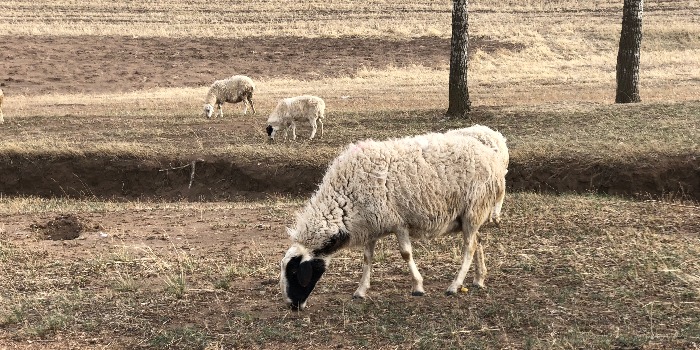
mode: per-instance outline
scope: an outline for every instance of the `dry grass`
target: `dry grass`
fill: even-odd
[[[202,349],[208,347],[274,348],[282,344],[304,347],[332,343],[352,348],[401,346],[408,348],[682,348],[699,345],[700,289],[699,208],[670,203],[629,201],[595,196],[547,196],[514,193],[506,201],[506,220],[501,228],[485,228],[489,289],[455,297],[444,297],[443,292],[456,270],[460,245],[454,237],[416,243],[417,262],[426,280],[426,298],[409,297],[410,280],[393,238],[380,242],[369,301],[353,301],[350,297],[360,276],[360,251],[349,251],[338,256],[312,296],[310,311],[294,314],[283,308],[276,285],[278,253],[271,253],[269,248],[253,245],[251,250],[206,250],[188,243],[200,233],[174,229],[181,234],[167,234],[160,240],[125,240],[152,231],[170,232],[173,228],[147,227],[126,233],[98,253],[88,251],[68,262],[58,256],[73,245],[17,244],[15,228],[0,229],[0,281],[5,288],[0,303],[0,340],[21,344],[43,340],[82,347],[99,344],[107,348]],[[45,201],[12,200],[4,202],[25,212],[67,211],[94,217],[114,215],[160,216],[163,203],[55,203],[47,209]],[[263,204],[197,204],[205,213],[212,212],[241,218],[243,214],[273,212],[288,223],[299,202],[276,200]],[[190,204],[166,204],[176,226],[196,222],[200,215]],[[228,222],[209,222],[211,229],[235,232],[258,227],[256,222],[239,221],[240,225],[230,226]]]
[[[630,106],[604,105],[592,103],[558,103],[534,106],[480,107],[473,115],[471,120],[443,120],[442,110],[394,110],[358,112],[329,109],[325,126],[326,136],[313,141],[285,142],[282,138],[274,144],[269,143],[264,130],[266,115],[240,116],[240,106],[229,106],[225,119],[206,120],[199,115],[199,104],[188,101],[189,107],[180,110],[157,99],[130,97],[126,94],[123,101],[116,97],[99,100],[89,109],[66,106],[66,115],[31,116],[13,119],[1,129],[0,154],[55,155],[111,155],[123,157],[154,158],[230,157],[235,159],[305,162],[325,165],[346,144],[365,138],[383,139],[462,127],[477,123],[488,125],[501,131],[508,139],[513,159],[520,161],[536,158],[585,158],[611,161],[620,160],[630,161],[644,155],[672,156],[700,154],[700,106],[697,102],[677,103],[647,103]],[[347,100],[327,98],[328,106],[351,106]],[[300,138],[308,137],[310,130],[306,123],[298,127]],[[258,106],[270,106],[274,99],[263,98]],[[78,128],[90,131],[76,134]]]
[[[380,243],[370,300],[360,302],[349,299],[360,276],[360,252],[341,253],[314,294],[310,312],[294,313],[282,308],[276,284],[278,254],[258,240],[245,249],[203,248],[189,243],[201,233],[191,227],[233,236],[228,244],[240,244],[235,235],[273,225],[281,233],[300,203],[286,198],[254,203],[123,203],[27,198],[0,198],[0,346],[38,349],[75,347],[181,349],[313,347],[337,343],[350,348],[697,348],[700,343],[700,241],[700,209],[694,204],[639,202],[596,196],[546,196],[524,193],[507,196],[505,224],[499,229],[487,228],[488,289],[449,299],[441,294],[455,271],[460,244],[449,238],[415,245],[429,295],[423,299],[408,296],[409,278],[392,240]],[[470,65],[470,90],[475,112],[471,121],[441,120],[447,103],[447,66],[360,69],[352,76],[311,81],[265,78],[259,81],[258,116],[230,116],[241,108],[228,106],[226,120],[204,120],[199,116],[205,87],[150,90],[122,94],[25,96],[11,93],[4,100],[5,123],[0,130],[0,155],[105,155],[143,158],[204,155],[245,159],[325,163],[345,144],[365,137],[381,138],[443,130],[479,122],[499,129],[508,137],[514,160],[575,155],[606,161],[700,153],[700,46],[699,1],[653,1],[645,3],[641,90],[644,103],[631,106],[613,106],[615,59],[622,1],[471,1],[470,34],[510,44],[517,48],[475,52]],[[0,3],[0,27],[5,35],[105,35],[227,38],[277,36],[327,37],[354,36],[404,39],[419,36],[449,37],[450,1],[299,1],[280,3],[253,1],[236,4],[209,1],[81,2],[62,0],[46,3],[9,0]],[[63,212],[122,220],[137,217],[165,218],[159,227],[134,223],[110,242],[93,251],[71,243],[48,245],[17,224],[30,216],[44,217]],[[278,98],[303,93],[317,93],[328,101],[327,137],[311,142],[267,144],[263,132],[266,115]]]
[[[361,1],[329,2],[290,1],[283,7],[271,2],[251,1],[235,5],[208,1],[156,1],[145,3],[119,3],[93,1],[87,4],[70,1],[55,1],[48,4],[6,0],[0,7],[0,26],[7,28],[5,35],[103,35],[240,38],[271,36],[331,37],[348,36],[376,37],[402,39],[419,36],[450,37],[450,2]],[[475,105],[530,104],[565,100],[611,103],[614,95],[615,64],[621,17],[621,3],[613,0],[586,2],[569,1],[471,2],[470,34],[492,40],[518,45],[519,50],[501,50],[491,53],[477,51],[470,63],[470,87]],[[696,0],[648,2],[645,6],[641,75],[642,99],[648,102],[696,100],[700,90],[697,78],[700,74],[700,28],[695,24],[700,6]],[[403,69],[375,72],[359,71],[356,77],[338,81],[303,82],[301,87],[289,90],[290,81],[268,81],[271,94],[280,86],[286,89],[280,93],[287,96],[299,90],[311,90],[319,94],[326,94],[339,87],[336,95],[348,95],[363,99],[383,94],[388,89],[400,97],[368,103],[380,109],[399,105],[405,100],[404,89],[419,89],[427,96],[420,98],[428,108],[444,108],[446,96],[447,65],[441,70]]]

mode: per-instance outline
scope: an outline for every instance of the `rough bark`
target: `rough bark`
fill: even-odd
[[[642,101],[639,94],[639,73],[640,51],[642,36],[642,22],[643,0],[624,0],[622,26],[620,38],[618,55],[617,59],[616,74],[617,85],[615,103],[633,103]]]
[[[466,117],[471,108],[471,103],[469,97],[467,80],[468,50],[468,0],[453,0],[451,49],[449,85],[449,106],[446,114],[449,117]]]

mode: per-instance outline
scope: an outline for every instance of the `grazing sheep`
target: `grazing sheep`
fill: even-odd
[[[509,162],[509,152],[506,144],[506,140],[501,133],[483,125],[476,124],[466,128],[452,130],[446,133],[449,134],[458,134],[473,137],[483,143],[483,144],[492,148],[500,155],[503,166],[507,169]],[[499,199],[493,210],[489,221],[499,225],[500,223],[500,215],[505,195],[505,186],[502,193],[499,193]]]
[[[0,124],[4,123],[4,118],[2,110],[3,97],[4,95],[2,89],[0,89]]]
[[[381,238],[394,233],[397,237],[402,257],[408,264],[413,280],[412,295],[424,295],[422,278],[412,257],[411,238],[431,238],[443,233],[461,232],[464,240],[463,259],[459,272],[447,290],[447,294],[455,294],[461,286],[473,259],[476,258],[474,284],[483,287],[486,271],[483,253],[478,234],[479,227],[487,220],[505,186],[506,169],[496,151],[474,138],[456,134],[442,134],[434,133],[380,142],[369,140],[351,145],[332,162],[318,189],[304,208],[297,214],[295,227],[288,230],[293,243],[281,261],[280,285],[286,302],[294,308],[303,309],[310,294],[326,269],[332,255],[342,249],[360,246],[364,247],[363,275],[353,297],[364,298],[370,283],[371,266],[376,242]]]
[[[252,99],[255,88],[255,86],[251,78],[241,75],[236,75],[227,79],[215,81],[211,86],[205,98],[204,111],[204,116],[210,119],[214,111],[214,105],[218,106],[220,117],[223,117],[222,105],[225,103],[233,103],[244,102],[244,110],[243,115],[247,114],[247,110],[249,105],[255,115],[255,110]]]
[[[296,141],[296,122],[301,121],[308,120],[312,128],[310,139],[313,139],[317,130],[317,120],[321,128],[321,136],[323,136],[323,120],[325,112],[325,104],[324,100],[316,96],[304,95],[280,100],[276,107],[270,115],[267,121],[268,125],[266,129],[268,135],[271,140],[274,140],[275,134],[280,128],[284,128],[286,139],[290,124],[292,131],[292,138]]]

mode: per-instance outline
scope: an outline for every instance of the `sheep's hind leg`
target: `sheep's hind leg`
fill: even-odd
[[[316,120],[311,120],[310,123],[312,128],[311,137],[310,135],[310,139],[311,141],[314,137],[317,131],[317,127]]]
[[[498,227],[500,226],[501,216],[502,205],[503,205],[505,194],[505,187],[503,187],[498,194],[497,202],[496,203],[493,209],[488,222],[492,222]]]
[[[410,238],[408,232],[404,231],[405,232],[398,232],[396,233],[399,245],[400,252],[402,257],[407,263],[414,282],[411,294],[414,296],[422,296],[425,294],[423,286],[423,279],[418,270],[412,255],[412,250]]]
[[[296,135],[296,126],[295,122],[292,122],[291,125],[292,135],[292,139],[295,140],[296,140],[297,136]]]
[[[365,299],[367,289],[370,287],[370,278],[375,247],[376,245],[376,241],[370,241],[365,247],[364,251],[363,270],[363,274],[360,281],[359,285],[356,291],[353,293],[353,298]]]
[[[475,253],[478,247],[478,226],[469,225],[464,219],[465,222],[462,229],[463,239],[463,261],[456,277],[452,283],[448,288],[446,292],[447,295],[455,295],[461,287],[472,262]]]
[[[485,263],[484,255],[483,250],[483,246],[480,241],[477,244],[477,249],[475,253],[475,274],[473,282],[473,286],[480,288],[485,288],[485,278],[487,273],[487,269]]]
[[[318,121],[319,125],[320,123],[321,137],[323,137],[324,133],[323,123],[321,118],[319,118]]]

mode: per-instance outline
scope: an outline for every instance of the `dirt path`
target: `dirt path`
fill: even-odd
[[[402,41],[357,38],[317,39],[298,38],[196,39],[105,37],[60,37],[30,36],[26,37],[3,37],[0,41],[0,84],[7,94],[43,94],[59,92],[74,93],[118,92],[157,87],[189,87],[207,85],[216,79],[236,74],[245,74],[254,78],[269,77],[293,77],[301,79],[311,79],[323,77],[352,76],[361,67],[405,66],[413,64],[431,67],[445,65],[449,58],[449,40],[431,37]],[[474,38],[474,47],[494,48],[498,44]]]

